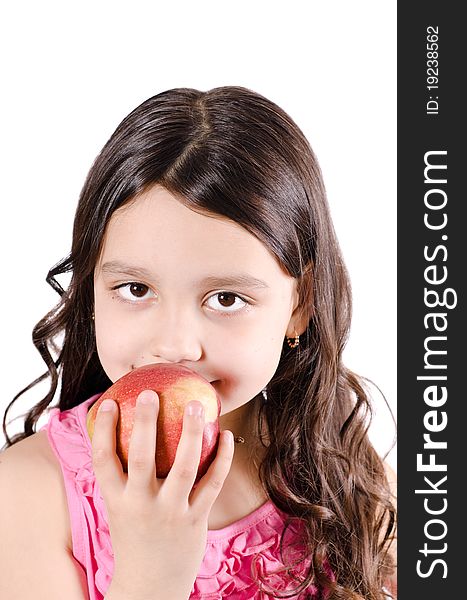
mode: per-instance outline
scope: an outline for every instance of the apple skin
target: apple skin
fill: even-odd
[[[122,464],[124,472],[128,472],[128,453],[137,397],[142,390],[153,390],[159,395],[159,413],[157,423],[156,454],[156,476],[163,479],[167,476],[173,464],[179,441],[181,436],[185,406],[192,400],[197,400],[204,405],[205,419],[201,455],[196,481],[205,474],[209,466],[214,459],[217,451],[219,435],[219,419],[221,404],[215,388],[204,378],[185,366],[158,363],[146,365],[133,370],[122,377],[103,393],[87,412],[87,428],[90,440],[92,440],[96,415],[102,400],[113,399],[119,405],[119,415],[116,434],[116,452]]]

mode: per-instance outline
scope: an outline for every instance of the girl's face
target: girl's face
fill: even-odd
[[[95,318],[97,349],[103,369],[113,382],[134,368],[151,363],[177,363],[188,367],[212,382],[221,399],[223,415],[240,407],[259,394],[272,377],[278,365],[285,335],[293,336],[295,323],[292,317],[297,304],[296,281],[282,270],[273,256],[260,241],[240,226],[225,218],[202,215],[186,207],[161,186],[154,186],[132,202],[114,213],[107,227],[102,252],[94,272]]]

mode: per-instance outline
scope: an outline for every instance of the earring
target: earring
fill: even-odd
[[[294,349],[295,348],[299,345],[300,341],[299,336],[295,330],[295,338],[290,338],[286,337],[287,342],[290,348]]]
[[[93,312],[91,317],[93,321],[95,320],[95,316],[94,312]]]

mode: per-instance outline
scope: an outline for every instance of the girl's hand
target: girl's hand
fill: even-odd
[[[217,455],[207,472],[192,490],[200,460],[204,422],[204,409],[200,402],[190,402],[185,410],[182,433],[173,466],[165,480],[157,479],[155,457],[157,422],[159,401],[156,392],[145,390],[138,397],[134,424],[129,445],[128,476],[124,472],[116,453],[116,437],[115,432],[118,414],[116,402],[111,401],[112,410],[102,411],[104,402],[97,414],[92,442],[94,471],[107,509],[114,559],[114,573],[110,590],[132,600],[148,599],[187,600],[189,596],[204,555],[207,536],[209,513],[229,472],[233,456],[233,434],[229,431],[221,432]]]

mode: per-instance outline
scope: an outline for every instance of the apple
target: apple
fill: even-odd
[[[151,364],[134,369],[119,379],[99,397],[89,410],[87,417],[87,430],[91,441],[93,436],[95,419],[100,405],[104,399],[113,399],[119,407],[116,437],[116,452],[126,473],[128,469],[128,455],[130,439],[133,426],[136,401],[140,392],[144,390],[154,390],[159,395],[159,413],[157,423],[156,460],[156,474],[158,478],[166,478],[172,466],[182,431],[184,408],[191,400],[197,400],[204,405],[205,419],[201,455],[196,481],[205,473],[216,455],[219,435],[219,419],[221,404],[215,388],[199,374],[186,367],[164,363],[165,364]]]

